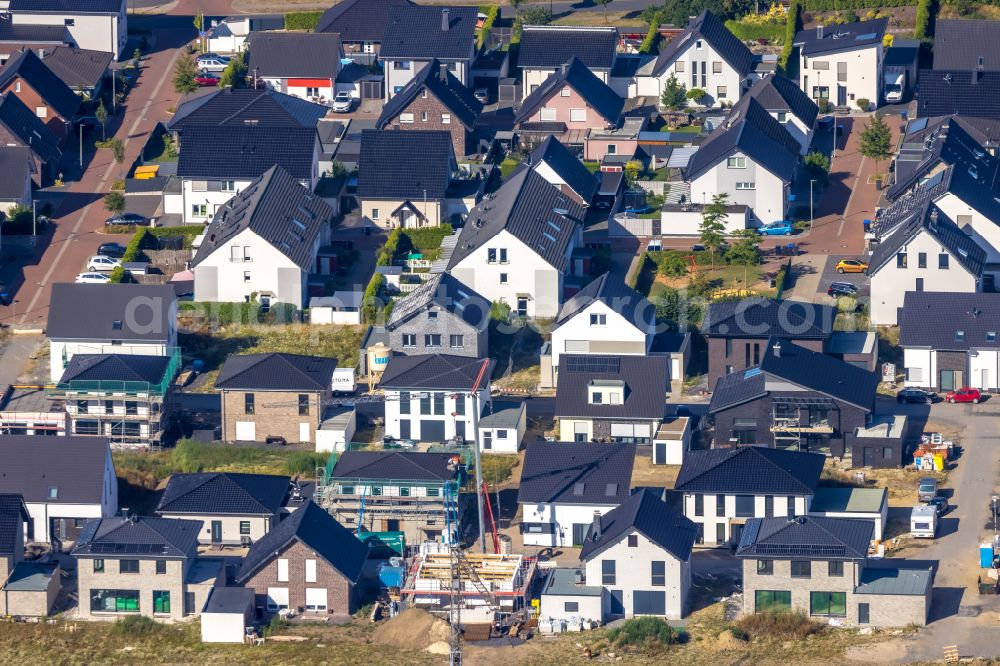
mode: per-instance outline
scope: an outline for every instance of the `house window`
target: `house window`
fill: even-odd
[[[826,61],[813,61],[813,69],[817,71],[822,71],[829,70],[830,63]]]
[[[777,113],[777,120],[781,123],[786,123],[788,119],[787,116],[787,112],[781,111]]]
[[[421,112],[421,121],[423,122],[427,122],[428,118],[428,114],[426,111],[422,111],[424,112]]]
[[[402,124],[412,124],[414,121],[414,113],[401,113],[399,116],[399,122]]]
[[[64,19],[64,26],[69,27],[74,27],[75,25],[75,19],[73,18],[68,18]]]
[[[683,61],[677,61],[674,65],[674,73],[684,73],[685,71],[686,63]]]
[[[313,583],[317,582],[317,561],[314,559],[305,559],[305,582],[309,583]]]
[[[843,561],[828,561],[828,576],[833,577],[842,577],[844,574]]]
[[[579,602],[564,602],[564,612],[569,613],[579,613]]]
[[[603,396],[601,392],[592,392],[591,400],[591,404],[602,404],[603,400]]]
[[[894,458],[893,451],[893,447],[883,447],[882,454],[883,460],[890,460]]]
[[[774,517],[774,496],[765,496],[765,517]]]
[[[487,253],[487,261],[489,264],[493,264],[497,263],[497,250],[494,248],[488,248]]]
[[[433,394],[433,406],[435,415],[444,415],[445,411],[445,394],[439,392]]]
[[[551,122],[556,120],[556,110],[557,109],[553,108],[544,107],[540,110],[539,117],[541,121],[547,121]]]
[[[93,559],[93,573],[103,573],[105,570],[105,561],[102,559]]]
[[[300,416],[305,415],[309,415],[310,409],[310,398],[309,394],[298,394],[298,413]]]
[[[104,402],[104,412],[106,415],[110,415],[114,413],[114,401],[108,400]]]
[[[665,561],[651,561],[651,586],[665,586]]]
[[[207,204],[192,204],[192,217],[207,217],[208,213],[207,210]]]
[[[924,279],[922,278],[916,278],[915,291],[920,292],[924,291]]]
[[[694,497],[694,514],[697,518],[704,515],[704,496],[700,494],[696,494]]]
[[[724,544],[726,541],[726,527],[725,523],[716,523],[716,544]]]
[[[757,575],[773,575],[773,560],[769,559],[757,559]]]
[[[306,96],[311,98],[315,97],[319,97],[319,87],[306,87]]]
[[[791,596],[790,591],[784,590],[780,591],[776,590],[757,590],[755,593],[755,612],[780,611],[787,611],[791,610]]]
[[[245,414],[249,414],[251,415],[255,413],[254,394],[250,393],[245,393],[245,403],[244,408]]]
[[[746,169],[746,157],[729,157],[727,160],[727,168],[733,168]]]
[[[508,284],[508,274],[506,273],[501,273],[499,277],[500,284]]]
[[[456,415],[460,416],[464,416],[466,413],[466,403],[464,394],[458,394],[455,399],[455,411]]]
[[[722,74],[722,61],[712,61],[712,74]]]
[[[20,81],[16,81],[15,84],[15,92],[19,93],[20,91],[21,93],[21,83]]]
[[[426,497],[440,497],[440,489],[436,487],[427,487],[426,490]]]
[[[807,560],[791,560],[791,576],[794,578],[811,578],[811,562]]]
[[[755,514],[755,497],[752,495],[736,495],[735,500],[735,517],[753,517]]]
[[[736,190],[755,190],[755,182],[736,182]]]
[[[119,573],[139,573],[139,559],[121,559],[119,562]]]
[[[997,337],[996,331],[987,331],[986,334],[986,340],[989,341],[996,341]]]
[[[99,424],[97,421],[87,420],[78,420],[74,422],[74,433],[82,435],[96,435],[100,434]]]
[[[289,559],[281,558],[277,560],[277,582],[287,582],[289,579]]]
[[[441,123],[445,125],[449,125],[451,122],[451,115],[449,114],[441,114]]]
[[[408,392],[399,392],[399,408],[400,414],[404,414],[408,415],[411,414],[410,393]]]
[[[606,314],[590,314],[590,326],[606,326]]]
[[[153,590],[153,610],[154,614],[170,614],[171,610],[170,591],[165,591]]]
[[[420,94],[422,99],[426,99],[427,97],[427,90],[426,88],[422,88]]]
[[[379,220],[380,218],[380,210],[377,208],[373,208],[371,212],[371,219],[374,220]]]
[[[602,585],[616,585],[616,560],[602,560]]]
[[[715,495],[716,517],[725,517],[725,506],[726,496],[722,494]]]
[[[813,86],[813,98],[816,99],[828,100],[830,95],[829,88],[828,86]]]
[[[393,62],[393,69],[398,70],[411,70],[411,62],[404,60],[398,60]]]
[[[496,438],[499,440],[503,440],[507,439],[507,430],[505,429],[500,429],[496,430]]]
[[[125,401],[125,415],[138,415],[138,403],[135,401]]]
[[[239,532],[241,536],[249,536],[251,533],[251,522],[247,520],[248,521],[240,521],[239,526]]]
[[[252,277],[251,272],[247,271],[245,272],[244,273],[244,283],[248,283],[252,281]]]
[[[896,258],[897,268],[907,268],[907,254],[902,252],[896,254]]]
[[[961,342],[959,341],[964,341],[964,331],[955,331],[955,340]]]
[[[426,394],[420,398],[420,415],[431,415],[431,399],[430,395]]]
[[[949,255],[945,253],[940,253],[938,260],[938,268],[942,270],[949,270]]]
[[[91,613],[138,613],[140,609],[138,590],[101,589],[94,588],[90,592]]]
[[[924,252],[918,252],[918,268],[927,268],[927,254]]]
[[[221,192],[235,192],[235,181],[231,180],[222,180],[221,183]]]
[[[586,113],[586,109],[570,109],[570,118],[571,122],[586,122],[587,118]]]
[[[508,260],[508,252],[507,248],[499,248],[499,260],[501,264],[505,264],[509,263]]]
[[[399,489],[399,496],[404,497],[409,497],[411,494],[411,488],[407,486],[400,486]]]
[[[810,593],[810,615],[817,615],[839,617],[846,617],[846,592],[832,592],[814,591]]]
[[[790,496],[787,499],[786,516],[790,517],[794,517],[796,515],[795,502],[795,497]]]
[[[425,347],[441,347],[441,334],[425,334]]]
[[[717,86],[717,95],[716,95],[718,99],[723,99],[727,98],[728,93],[727,86]]]
[[[627,547],[634,548],[638,547],[638,535],[632,534],[633,535],[628,535],[627,540]]]
[[[696,43],[696,49],[700,50],[701,48],[702,50],[702,40],[697,40]]]
[[[159,575],[163,575],[167,573],[167,564],[166,560],[156,560],[155,567],[155,573]]]
[[[449,336],[450,347],[453,349],[460,349],[464,348],[464,336],[459,334],[453,334]]]
[[[402,335],[402,347],[416,347],[416,334],[409,333]]]
[[[571,88],[567,86],[565,86],[561,89],[560,94],[563,97],[570,97],[571,93]]]
[[[438,317],[438,312],[436,311],[428,311],[427,316],[428,320],[432,321],[436,321]]]

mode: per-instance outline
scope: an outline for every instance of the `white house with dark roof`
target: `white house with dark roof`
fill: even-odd
[[[630,495],[632,474],[636,450],[634,444],[551,442],[536,441],[526,448],[517,500],[521,510],[521,533],[524,544],[545,547],[583,545],[596,515],[606,514],[627,500]]]
[[[195,281],[195,300],[212,302],[244,302],[255,299],[262,303],[290,303],[301,309],[308,300],[308,282],[310,274],[320,273],[317,259],[321,246],[329,242],[333,211],[323,199],[315,195],[280,166],[273,166],[220,208],[205,230],[204,237],[190,265]]]
[[[248,40],[248,76],[263,82],[270,89],[321,104],[331,105],[335,94],[335,83],[340,71],[342,50],[339,37],[336,33],[307,32],[252,31]]]
[[[800,88],[814,100],[827,102],[838,107],[856,106],[859,100],[868,100],[870,109],[876,107],[881,100],[882,73],[884,53],[883,39],[888,25],[888,17],[868,21],[856,22],[827,26],[819,25],[815,28],[801,31],[795,35],[794,45],[798,47]]]
[[[349,57],[378,54],[389,17],[389,12],[394,7],[414,4],[408,0],[343,0],[335,4],[323,13],[316,26],[316,32],[339,34],[345,53]]]
[[[522,98],[526,98],[546,80],[572,58],[577,58],[596,76],[606,84],[610,84],[610,76],[616,60],[619,35],[617,28],[600,26],[524,25],[522,30],[517,63],[522,72]]]
[[[515,171],[522,169],[532,169],[565,194],[574,197],[580,205],[589,206],[598,192],[599,182],[596,174],[592,173],[566,146],[553,136],[549,136],[529,155],[527,160],[516,167]]]
[[[446,65],[451,73],[464,85],[470,86],[472,82],[470,72],[476,49],[476,39],[475,34],[478,10],[474,7],[462,7],[418,6],[407,3],[390,7],[379,53],[379,59],[384,65],[386,102],[402,90],[418,71],[435,59]]]
[[[11,0],[4,6],[14,26],[33,27],[61,26],[68,34],[77,47],[113,53],[116,58],[121,55],[127,40],[127,0],[89,0],[85,2],[74,2],[70,0]]]
[[[799,142],[801,155],[808,153],[814,133],[818,112],[818,105],[793,82],[782,76],[770,76],[756,82],[747,92],[747,96],[752,97]]]

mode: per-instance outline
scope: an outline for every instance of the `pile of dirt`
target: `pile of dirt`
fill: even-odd
[[[401,648],[418,649],[425,649],[435,643],[442,642],[449,644],[451,633],[448,623],[435,617],[423,609],[411,608],[401,613],[395,617],[381,624],[373,633],[373,641],[378,644]]]
[[[445,655],[449,654],[451,649],[449,643],[444,641],[438,641],[428,646],[425,650],[427,652],[438,655]]]
[[[741,650],[747,648],[747,641],[742,638],[737,636],[732,630],[725,630],[719,634],[714,643],[713,648],[718,651],[724,651]]]

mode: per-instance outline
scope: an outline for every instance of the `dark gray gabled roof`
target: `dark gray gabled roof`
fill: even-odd
[[[828,26],[820,26],[800,31],[795,35],[794,44],[799,47],[801,55],[809,57],[839,51],[857,48],[875,47],[882,44],[883,37],[888,23],[888,18],[880,18],[867,21],[854,22]]]
[[[757,366],[740,371],[726,374],[719,378],[712,390],[712,394],[709,406],[710,413],[744,403],[765,396],[766,392],[765,386],[766,378]]]
[[[916,95],[918,102],[917,117],[929,117],[955,114],[977,118],[988,118],[1000,121],[1000,106],[993,101],[1000,98],[1000,71],[978,71],[977,70],[923,70],[919,72],[916,89]]]
[[[312,271],[314,259],[313,251],[316,239],[329,224],[333,216],[333,210],[323,199],[313,194],[296,179],[279,166],[273,166],[257,180],[233,197],[217,211],[212,221],[205,229],[205,237],[190,265],[195,267],[241,232],[249,230],[271,245],[304,271]]]
[[[48,44],[63,45],[68,44],[71,40],[65,25],[21,24],[14,24],[10,13],[6,13],[0,17],[0,42],[20,46],[29,44],[33,45]]]
[[[172,287],[165,285],[55,283],[52,289],[46,333],[50,339],[71,340],[117,340],[137,342],[170,342],[171,325],[175,316],[176,296]]]
[[[91,50],[64,46],[60,46],[46,52],[42,62],[68,86],[75,90],[78,86],[87,89],[97,87],[108,72],[113,56],[110,52]]]
[[[288,476],[247,473],[212,472],[177,474],[172,474],[155,511],[159,514],[235,515],[257,515],[270,516],[278,512],[288,494],[290,481]]]
[[[736,555],[740,558],[815,560],[862,560],[866,558],[874,530],[874,522],[869,520],[812,516],[800,516],[793,518],[751,518],[744,526]]]
[[[81,104],[81,98],[31,50],[24,50],[12,57],[0,71],[0,87],[5,87],[18,76],[29,86],[64,120],[72,120]]]
[[[488,388],[495,361],[491,359],[481,359],[445,354],[426,354],[409,356],[392,356],[379,383],[379,387],[393,389],[415,389],[468,390]]]
[[[0,95],[0,124],[7,128],[21,146],[28,147],[42,163],[56,162],[61,156],[58,139],[51,129],[46,125],[11,92]]]
[[[673,490],[682,493],[707,493],[806,496],[815,493],[826,458],[821,454],[792,451],[762,447],[749,446],[736,448],[703,450],[693,450],[686,454]]]
[[[284,78],[290,77],[335,79],[339,71],[341,52],[340,36],[336,33],[312,32],[252,31],[249,36],[248,45],[249,57],[247,70],[258,76]]]
[[[459,469],[452,464],[453,454],[444,453],[383,451],[345,451],[337,461],[331,473],[331,479],[403,480],[408,481],[443,482],[455,480]]]
[[[655,321],[655,307],[637,291],[628,286],[621,278],[609,271],[597,277],[578,292],[564,302],[555,320],[556,327],[560,326],[595,302],[601,302],[613,311],[619,313],[628,321],[645,333]]]
[[[777,377],[807,389],[856,406],[869,412],[873,410],[878,379],[876,374],[828,355],[805,348],[785,340],[771,338],[759,367],[768,377]]]
[[[572,57],[551,75],[522,101],[515,118],[515,123],[524,122],[552,96],[558,94],[566,85],[571,88],[610,125],[618,123],[625,101],[580,61],[577,57]]]
[[[447,66],[434,59],[419,71],[416,75],[401,91],[397,93],[383,106],[381,114],[375,125],[376,129],[382,129],[408,107],[423,90],[427,90],[470,132],[473,128],[484,106],[475,97],[471,89],[465,86],[448,70]]]
[[[813,128],[818,114],[818,105],[798,86],[788,78],[781,76],[770,76],[756,82],[746,94],[754,98],[769,112],[785,111],[794,114],[807,128]]]
[[[836,311],[830,306],[794,301],[778,301],[761,297],[738,301],[714,302],[709,304],[701,329],[703,334],[709,337],[759,338],[764,339],[774,336],[786,338],[825,340],[831,336]]]
[[[563,193],[534,170],[524,169],[509,178],[493,195],[484,198],[468,215],[448,264],[449,271],[477,249],[483,246],[500,233],[506,231],[537,253],[542,259],[558,270],[565,269],[567,251],[576,236],[585,216],[585,208],[573,198]]]
[[[393,330],[419,313],[424,312],[430,308],[436,306],[456,316],[478,330],[485,330],[489,323],[491,303],[478,293],[447,273],[441,273],[433,276],[413,291],[396,301],[389,319],[386,323],[386,329]]]
[[[424,6],[405,4],[390,8],[379,54],[380,59],[421,59],[428,60],[432,58],[449,61],[468,59],[473,57],[478,8],[474,7],[458,7]]]
[[[327,512],[309,500],[281,521],[251,546],[236,577],[236,583],[244,583],[257,571],[297,540],[321,557],[351,583],[357,583],[368,554],[368,548]],[[332,581],[316,581],[320,584],[332,584]]]
[[[171,362],[171,356],[161,356],[126,354],[83,354],[77,353],[72,356],[61,377],[60,384],[76,381],[144,382],[151,384],[158,384],[164,380],[164,376]]]
[[[615,60],[619,34],[616,28],[608,27],[596,27],[543,25],[527,25],[522,28],[517,65],[523,69],[557,69],[575,56],[588,68],[594,70],[611,70]]]
[[[197,520],[173,519],[133,515],[128,517],[99,518],[88,521],[81,533],[71,553],[75,557],[128,557],[142,559],[181,559],[196,557],[198,538],[204,522]]]
[[[957,227],[953,221],[934,204],[926,200],[914,210],[896,231],[880,241],[873,251],[870,262],[869,275],[873,275],[880,270],[888,263],[895,260],[895,256],[902,247],[920,233],[925,232],[929,234],[942,245],[947,252],[970,274],[978,279],[982,274],[986,258],[985,252],[974,239]]]
[[[31,158],[30,150],[26,147],[20,146],[1,146],[0,151],[0,200],[11,201],[20,201],[25,195],[25,182],[34,172],[33,162]]]
[[[975,349],[994,349],[1000,347],[1000,293],[918,292],[906,292],[899,322],[900,330],[900,346],[949,351],[969,351]]]
[[[361,138],[361,154],[358,169],[357,198],[362,199],[408,200],[418,201],[443,199],[447,191],[455,161],[450,133],[442,131],[402,130],[363,130]]]
[[[706,9],[688,24],[684,32],[674,38],[660,51],[653,69],[654,75],[659,75],[690,45],[699,39],[703,39],[742,77],[748,74],[753,63],[753,54],[724,24],[720,19]]]
[[[414,4],[406,0],[341,0],[323,13],[316,26],[316,32],[324,32],[339,33],[343,42],[367,42],[376,43],[380,42],[388,22],[390,10],[397,6]]]
[[[989,190],[994,188],[1000,161],[967,132],[953,115],[932,119],[920,118],[909,122],[896,158],[892,183],[885,194],[891,201],[896,199],[919,183],[925,188],[933,187],[936,175],[941,173],[943,165],[954,166],[981,186]]]
[[[636,449],[634,444],[580,443],[535,441],[527,445],[518,495],[518,503],[549,503],[595,505],[620,505],[629,497]]]
[[[69,16],[84,14],[118,14],[124,11],[126,0],[10,0],[8,10],[11,12],[40,13],[57,13]]]
[[[24,540],[23,524],[31,520],[23,498],[19,493],[0,493],[0,556],[21,558],[23,556]]]
[[[970,71],[980,68],[986,71],[1000,71],[1000,52],[997,47],[1000,43],[1000,21],[957,19],[938,19],[934,24],[933,68],[939,70],[965,70]]]
[[[331,390],[333,373],[337,366],[337,359],[324,357],[273,352],[228,356],[215,382],[215,388],[223,390],[272,391],[322,391]]]
[[[737,152],[743,153],[759,165],[786,182],[791,182],[798,159],[800,145],[785,128],[753,97],[745,95],[736,104],[729,115],[698,148],[691,158],[685,171],[685,180],[693,180]]]
[[[665,356],[617,355],[580,355],[563,353],[559,358],[559,377],[554,414],[561,418],[618,419],[661,419],[665,412],[666,395],[669,390],[669,358]],[[622,386],[620,404],[590,404],[591,386],[595,383],[606,387],[610,381]]]
[[[183,178],[206,179],[254,179],[260,177],[277,164],[299,181],[310,181],[313,175],[317,145],[316,127],[285,127],[251,124],[217,126],[189,126],[184,129],[176,175]]]
[[[183,132],[193,126],[225,127],[250,125],[285,128],[315,128],[319,120],[328,114],[329,107],[285,94],[268,90],[236,89],[227,87],[197,94],[183,99],[167,126],[168,130]]]
[[[538,170],[543,166],[547,166],[555,173],[555,177],[562,181],[565,185],[557,185],[564,191],[568,189],[571,193],[575,194],[583,205],[589,205],[597,192],[599,184],[597,175],[593,173],[555,137],[550,135],[529,155],[527,160],[516,167],[515,171],[522,169],[531,169]]]
[[[663,501],[652,490],[640,489],[619,506],[594,520],[600,522],[601,530],[600,536],[596,536],[592,524],[588,531],[579,558],[584,561],[591,560],[609,547],[619,543],[622,537],[633,532],[638,532],[682,562],[689,560],[698,531],[697,525],[674,508]]]
[[[48,437],[8,435],[0,437],[0,459],[4,460],[0,472],[0,492],[21,494],[28,503],[75,504],[101,504],[105,492],[104,473],[109,455],[109,447],[107,438],[78,436]],[[116,483],[112,473],[111,483]]]

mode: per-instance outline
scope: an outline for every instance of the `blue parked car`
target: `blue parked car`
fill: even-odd
[[[792,222],[787,220],[775,221],[767,224],[758,229],[761,235],[777,235],[792,236],[794,229]]]

